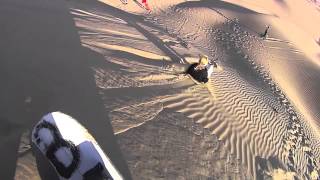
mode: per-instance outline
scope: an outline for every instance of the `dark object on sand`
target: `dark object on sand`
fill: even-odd
[[[276,113],[278,113],[278,110],[274,107],[272,107],[273,111]]]
[[[208,82],[208,73],[206,68],[202,69],[198,69],[197,71],[196,67],[200,64],[199,63],[195,63],[193,64],[188,68],[187,73],[192,76],[195,80],[199,82],[206,83]]]
[[[265,39],[267,36],[268,31],[270,27],[269,24],[266,28],[264,33],[260,34],[261,37]]]

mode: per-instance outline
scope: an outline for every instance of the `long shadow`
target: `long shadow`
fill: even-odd
[[[126,94],[130,94],[130,92],[135,92],[134,96],[130,96],[130,97],[134,97],[138,99],[147,98],[145,97],[160,96],[171,95],[179,93],[183,89],[184,89],[188,88],[195,84],[191,81],[189,81],[185,80],[187,81],[182,81],[179,83],[174,84],[170,85],[156,85],[141,87],[132,87],[126,88],[128,87],[118,88],[112,88],[104,90],[104,94],[108,94],[111,98],[116,97],[119,93],[124,94],[122,97],[117,97],[118,98],[126,98]]]
[[[1,84],[0,95],[0,125],[2,131],[0,135],[0,158],[4,163],[0,170],[0,179],[14,179],[18,149],[21,133],[32,127],[44,114],[53,111],[61,111],[74,117],[89,130],[126,180],[131,178],[130,173],[126,163],[123,159],[102,101],[99,97],[92,70],[88,61],[95,59],[103,60],[102,56],[81,46],[77,30],[64,1],[60,0],[47,1],[39,0],[24,1],[20,0],[1,0],[0,5],[0,80]]]
[[[172,61],[177,63],[184,62],[185,62],[185,59],[179,55],[176,51],[168,46],[164,43],[159,38],[148,31],[136,23],[130,23],[128,24],[134,27],[147,38],[162,51],[168,56],[170,57]]]
[[[140,63],[142,63],[146,65],[150,65],[160,67],[164,65],[165,64],[169,64],[172,62],[160,60],[155,60],[151,58],[148,58],[137,55],[129,52],[118,50],[113,50],[109,49],[107,50],[111,57],[117,58],[128,59],[126,58],[130,57],[130,61]],[[113,67],[117,66],[118,67],[122,67],[124,66],[117,65],[114,63],[110,63],[105,60],[100,62],[100,61],[93,60],[92,63],[93,66],[99,65],[104,65],[107,67],[113,66]],[[97,46],[91,45],[88,46],[96,47]],[[88,44],[84,43],[82,44],[86,44],[86,45]],[[121,70],[120,68],[117,69]],[[99,48],[98,46],[97,48]]]
[[[133,27],[142,34],[156,46],[168,56],[170,57],[172,61],[177,62],[175,63],[185,62],[185,61],[184,57],[182,57],[172,48],[168,46],[164,43],[156,36],[151,33],[147,30],[142,27],[139,23],[158,30],[162,32],[166,30],[162,28],[149,22],[144,20],[143,16],[137,15],[130,13],[129,13],[106,4],[98,1],[86,1],[82,4],[86,4],[92,7],[98,8],[99,10],[107,12],[115,17],[119,18],[125,21],[128,25]],[[85,7],[78,4],[78,8],[89,9],[90,12],[90,8]]]

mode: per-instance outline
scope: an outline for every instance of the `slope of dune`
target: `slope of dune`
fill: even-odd
[[[113,50],[107,46],[96,47],[97,42],[108,45],[111,38],[103,39],[93,36],[81,36],[83,43],[92,42],[91,47],[106,54],[107,62],[117,63],[122,62],[120,68],[131,75],[118,75],[115,71],[112,76],[117,76],[117,87],[111,86],[112,82],[103,81],[98,84],[104,84],[102,94],[105,99],[107,109],[111,110],[110,115],[114,129],[118,131],[119,143],[126,155],[132,174],[138,179],[144,176],[159,176],[151,171],[160,168],[162,164],[179,163],[179,155],[176,160],[169,161],[161,154],[166,150],[161,140],[158,144],[147,139],[137,141],[141,127],[147,137],[153,136],[152,131],[145,130],[154,126],[150,124],[156,122],[168,123],[166,119],[157,120],[161,115],[164,109],[170,109],[182,113],[185,118],[176,118],[178,122],[186,118],[206,129],[215,137],[219,138],[224,145],[226,153],[234,156],[253,178],[268,176],[282,172],[287,172],[291,177],[295,176],[302,179],[311,178],[311,174],[317,174],[319,161],[318,107],[316,102],[318,85],[315,79],[308,81],[312,78],[319,78],[316,59],[310,59],[296,45],[297,41],[288,39],[274,21],[286,22],[287,18],[283,19],[271,9],[263,9],[263,5],[249,5],[244,2],[202,1],[174,2],[165,1],[157,2],[151,1],[153,9],[153,14],[145,15],[133,18],[124,11],[120,14],[114,14],[118,18],[122,18],[131,27],[135,27],[131,32],[147,37],[147,41],[142,40],[131,43],[131,38],[126,38],[126,44],[131,44],[138,49],[140,44],[149,49],[144,53],[154,52],[170,58],[163,58],[163,64],[157,64],[154,60],[132,67],[134,51],[126,51],[131,56],[124,56],[119,59],[107,51]],[[173,63],[179,63],[179,59],[194,54],[206,54],[221,65],[224,71],[216,71],[207,85],[203,86],[195,86],[179,75],[170,83],[164,74],[171,74],[173,70],[162,68]],[[258,33],[263,31],[266,24],[272,24],[272,30],[267,40],[260,39]],[[158,153],[152,153],[148,161],[153,163],[147,166],[143,165],[139,157],[148,155],[156,149]],[[115,6],[133,13],[137,13],[132,4],[128,6]],[[167,142],[182,143],[168,132]],[[145,82],[140,80],[146,75],[150,77],[155,75],[159,78]],[[90,9],[104,16],[110,12],[102,10]],[[171,178],[170,173],[164,170],[159,172],[166,178]],[[100,78],[111,80],[105,67],[106,74],[100,74]],[[120,92],[126,97],[110,97],[110,93],[115,95]],[[206,177],[218,176],[202,173],[190,176],[200,175]],[[218,169],[210,166],[199,168],[203,170]],[[196,158],[197,151],[193,150],[189,153]],[[168,40],[176,43],[166,44],[164,39]],[[141,148],[136,150],[135,144],[140,144]],[[149,69],[142,64],[152,64]],[[303,61],[305,65],[293,63]],[[148,175],[143,175],[139,173],[145,171]],[[127,85],[128,78],[130,82],[135,84]],[[186,167],[184,163],[183,169],[188,169],[190,165]],[[144,55],[139,55],[141,59],[145,59]],[[121,88],[122,84],[127,84],[125,88]],[[172,168],[181,168],[175,164]],[[267,168],[264,164],[273,164]],[[188,44],[184,48],[181,44]],[[178,151],[173,148],[172,153]],[[116,38],[113,42],[118,43]],[[315,43],[310,40],[309,44]],[[118,28],[122,30],[129,28]]]
[[[295,45],[299,41],[293,38],[290,46],[290,36],[283,36],[283,29],[275,24],[269,37],[266,41],[262,41],[257,33],[263,30],[264,26],[275,21],[287,21],[287,18],[279,20],[270,9],[262,10],[257,8],[247,9],[252,6],[239,6],[230,2],[194,1],[189,1],[175,4],[154,4],[155,9],[159,7],[159,11],[155,10],[155,17],[146,20],[165,29],[169,35],[183,40],[189,43],[201,53],[209,54],[211,59],[217,60],[223,67],[223,71],[214,73],[211,81],[206,87],[192,88],[177,95],[166,97],[159,97],[164,104],[165,108],[172,108],[191,118],[215,135],[224,142],[229,152],[242,162],[248,169],[248,173],[255,177],[260,177],[263,170],[257,170],[263,161],[257,157],[268,160],[274,158],[279,162],[273,166],[285,169],[289,172],[293,172],[294,176],[302,178],[310,178],[312,173],[317,171],[319,160],[319,150],[318,129],[317,125],[318,113],[316,100],[319,86],[316,82],[319,77],[316,59],[309,59],[306,52]],[[293,63],[300,60],[304,60],[306,65],[301,68],[302,64],[296,64],[297,70]],[[314,43],[311,41],[302,41],[306,45]],[[290,64],[279,65],[279,62]],[[280,74],[286,72],[287,77]],[[303,128],[294,128],[297,126],[303,126]]]
[[[265,1],[233,0],[216,1],[210,0],[173,0],[163,1],[148,0],[152,11],[148,13],[134,2],[129,0],[127,6],[118,0],[85,1],[69,0],[66,5],[73,20],[82,46],[102,56],[101,58],[84,57],[86,64],[90,69],[107,116],[99,127],[103,128],[104,124],[111,123],[115,137],[130,171],[132,179],[271,179],[283,178],[290,179],[320,179],[320,174],[320,72],[320,47],[316,40],[320,37],[319,31],[320,13],[316,7],[305,0],[290,1],[286,0]],[[196,84],[187,76],[182,73],[190,62],[195,62],[200,54],[205,54],[218,65],[207,84]],[[18,158],[15,179],[28,178],[39,179],[35,161],[29,151],[28,141],[21,140],[20,149],[28,148]],[[272,26],[265,40],[259,36],[265,30],[266,24]],[[110,137],[99,130],[98,137]],[[121,167],[120,173],[128,173]]]
[[[186,142],[189,141],[190,146],[197,146],[196,142],[188,140],[193,138],[185,134],[196,125],[220,140],[223,145],[223,152],[211,150],[204,145],[189,149],[188,162],[213,163],[210,155],[199,159],[199,151],[216,154],[223,153],[232,156],[233,161],[239,161],[238,168],[246,169],[247,177],[258,179],[281,174],[302,179],[316,177],[319,171],[319,114],[317,101],[320,76],[316,58],[312,55],[317,49],[312,38],[302,41],[298,38],[304,36],[299,29],[291,35],[284,34],[283,26],[295,17],[294,12],[289,15],[279,12],[283,7],[286,2],[269,4],[248,4],[248,2],[218,1],[202,0],[204,1],[150,1],[153,8],[152,14],[147,14],[143,11],[137,10],[134,3],[125,6],[113,1],[103,1],[103,3],[81,5],[72,2],[71,8],[95,14],[101,17],[121,18],[124,22],[112,22],[108,19],[99,18],[99,24],[94,25],[93,34],[89,35],[89,24],[94,23],[88,18],[83,18],[83,14],[75,14],[76,25],[85,29],[79,32],[83,44],[105,55],[107,64],[97,70],[97,80],[114,128],[119,139],[120,146],[125,155],[134,179],[144,179],[149,177],[171,179],[187,177],[193,178],[228,177],[243,179],[245,175],[238,172],[219,171],[219,165],[199,165],[184,163]],[[208,85],[194,85],[182,75],[176,74],[175,66],[191,55],[196,58],[197,54],[206,54],[220,65],[223,70],[214,72]],[[271,24],[272,29],[267,39],[263,41],[259,36],[267,24]],[[175,120],[177,124],[172,125],[170,111],[182,113]],[[314,48],[312,52],[298,46],[299,39],[303,44]],[[195,125],[178,125],[188,118]],[[227,168],[228,160],[223,158],[218,161]],[[113,48],[119,44],[132,49]],[[305,23],[301,24],[297,23],[298,27],[308,28]],[[199,137],[199,144],[207,140],[203,137]],[[117,33],[110,31],[115,27],[119,27]],[[145,37],[133,40],[133,35]],[[194,172],[187,171],[190,168],[199,170]],[[269,7],[279,6],[277,11]],[[177,125],[183,129],[174,129]],[[150,52],[158,54],[150,56]],[[179,150],[176,144],[181,144]],[[172,78],[165,78],[170,74]]]

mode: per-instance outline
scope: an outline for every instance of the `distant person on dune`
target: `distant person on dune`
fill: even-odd
[[[151,11],[151,9],[148,4],[147,1],[148,0],[142,0],[141,4],[138,0],[132,0],[135,2],[138,4],[140,4],[138,5],[142,7],[143,5],[145,9],[149,11]],[[128,0],[120,0],[122,3],[126,5],[127,3],[128,5]]]
[[[209,78],[211,75],[213,71],[213,65],[208,63],[210,62],[209,61],[208,56],[204,55],[200,55],[199,63],[195,63],[193,64],[188,68],[187,73],[193,77],[196,81],[204,83],[208,82]],[[215,63],[214,66],[216,66]]]
[[[149,11],[151,11],[151,9],[148,4],[147,0],[142,0],[142,4],[144,4],[145,8]]]
[[[260,36],[264,39],[268,38],[267,37],[267,36],[270,26],[268,25],[265,30],[264,33],[260,34]]]

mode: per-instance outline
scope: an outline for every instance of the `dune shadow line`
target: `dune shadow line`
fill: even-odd
[[[0,91],[0,112],[1,116],[0,127],[11,127],[0,134],[0,140],[4,143],[0,147],[0,158],[6,165],[0,169],[0,178],[5,179],[14,179],[18,154],[20,139],[22,133],[31,129],[34,124],[46,113],[54,111],[61,111],[72,116],[80,122],[95,138],[125,179],[131,179],[130,172],[126,163],[123,158],[115,137],[105,109],[94,80],[94,74],[88,61],[95,59],[102,61],[104,57],[86,48],[82,47],[77,29],[64,0],[49,1],[33,0],[27,2],[22,0],[1,0],[0,5],[0,22],[1,26],[0,31],[0,79],[2,83]],[[40,172],[43,178],[49,172]],[[26,98],[30,98],[32,102],[26,103]]]

